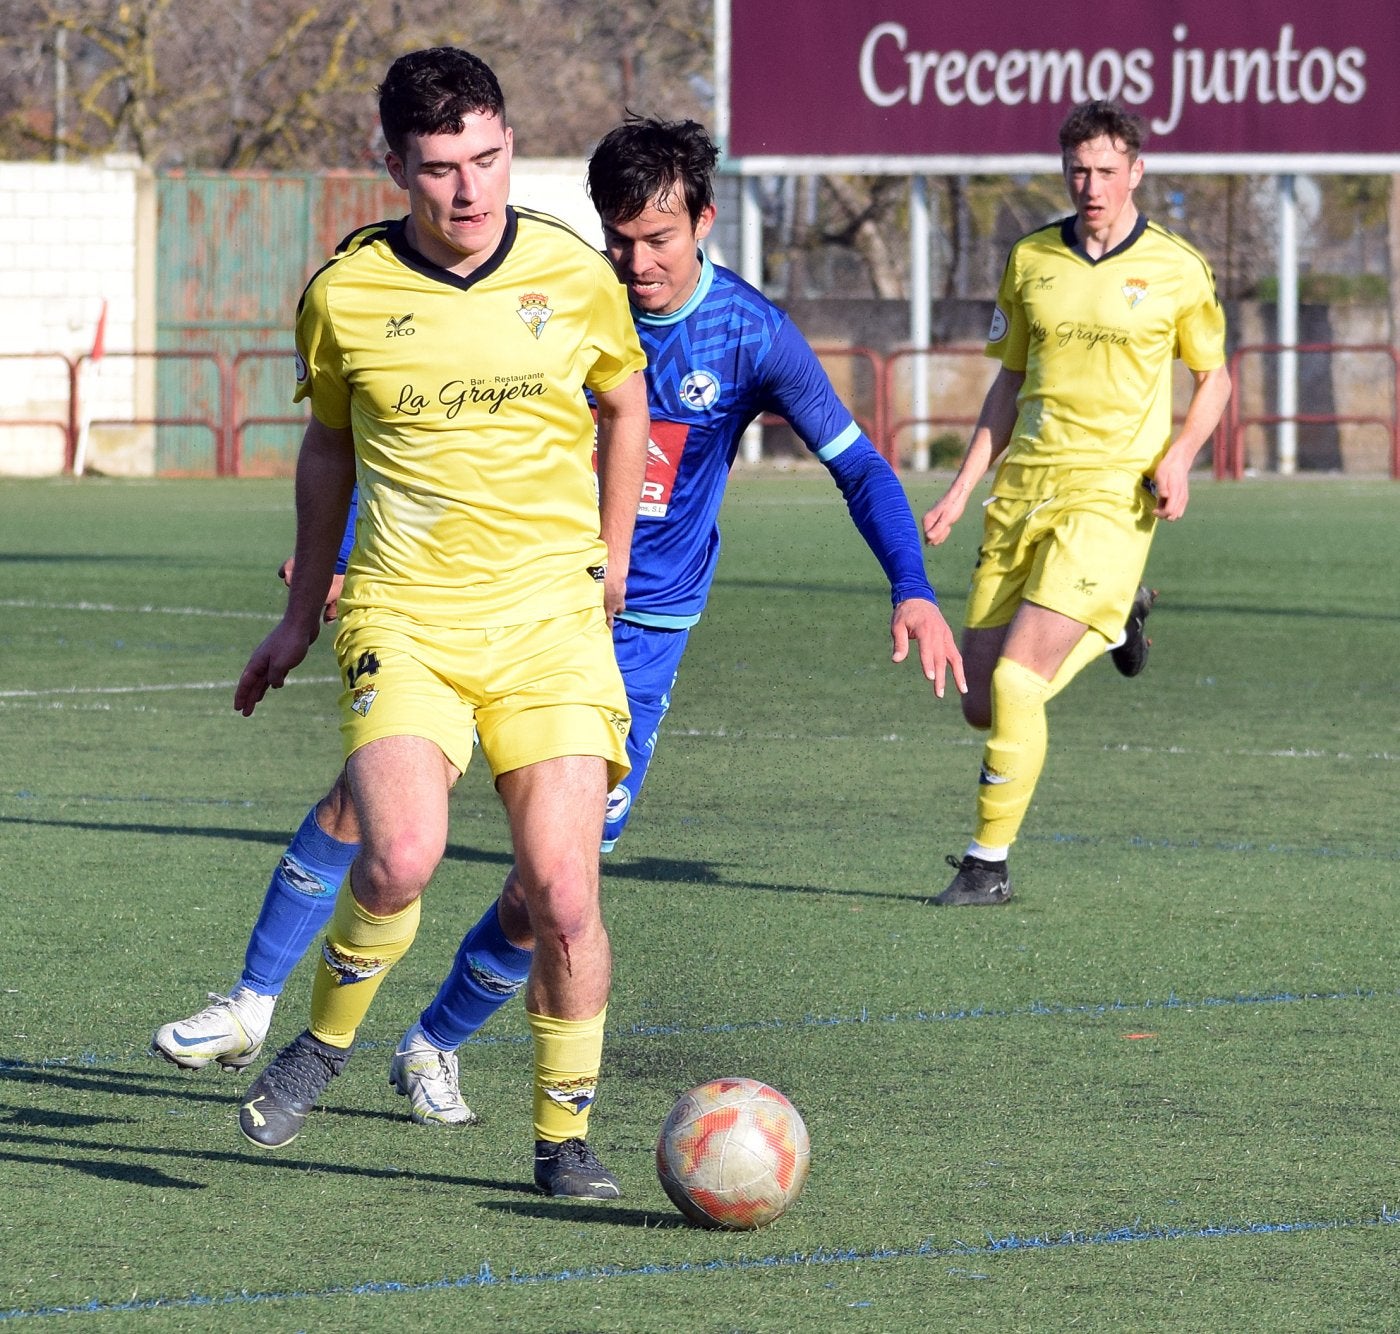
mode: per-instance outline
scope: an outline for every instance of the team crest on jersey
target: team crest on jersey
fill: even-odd
[[[517,313],[536,339],[539,339],[545,326],[555,312],[549,307],[547,295],[538,293],[527,293],[521,296],[521,303]]]
[[[359,687],[353,690],[350,705],[351,709],[362,717],[366,717],[377,696],[378,688],[372,685]]]
[[[688,372],[681,382],[679,392],[680,401],[687,407],[696,411],[708,410],[716,402],[720,391],[720,383],[717,377],[707,370],[698,369]]]
[[[1123,284],[1121,291],[1130,309],[1134,308],[1148,296],[1148,283],[1142,279],[1129,279]]]
[[[1008,328],[1008,320],[998,304],[994,309],[987,339],[991,344],[1000,340],[1006,335]]]

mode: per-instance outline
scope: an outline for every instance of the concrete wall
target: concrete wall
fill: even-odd
[[[149,258],[153,254],[154,210],[151,178],[130,162],[115,159],[100,163],[42,163],[0,162],[0,394],[0,472],[23,475],[55,473],[62,469],[65,439],[54,426],[28,427],[5,425],[20,420],[67,422],[70,372],[58,353],[73,360],[92,351],[99,316],[106,301],[106,350],[130,349],[153,337]],[[138,375],[131,359],[112,358],[86,372],[88,396],[97,417],[130,418],[138,414]],[[121,471],[150,471],[138,452]],[[96,449],[91,462],[104,463]]]

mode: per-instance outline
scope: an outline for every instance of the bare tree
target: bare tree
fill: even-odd
[[[365,166],[378,155],[372,131],[375,87],[392,55],[430,44],[466,45],[488,59],[500,77],[523,150],[539,157],[582,153],[632,105],[665,114],[709,116],[704,79],[710,65],[710,5],[702,0],[577,0],[479,0],[469,7],[447,0],[422,0],[414,4],[335,0],[289,6],[279,0],[239,0],[199,7],[177,0],[9,0],[0,16],[0,56],[10,74],[0,92],[0,156],[91,157],[114,152],[134,152],[152,167],[304,169]]]

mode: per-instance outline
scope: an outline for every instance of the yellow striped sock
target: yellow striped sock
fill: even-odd
[[[401,912],[382,918],[369,913],[354,897],[348,880],[341,888],[327,931],[313,987],[311,1034],[330,1045],[349,1049],[385,974],[407,951],[416,935],[421,913],[421,901],[417,899]]]
[[[535,1139],[559,1142],[572,1138],[586,1138],[589,1113],[595,1099],[601,1064],[606,1006],[597,1016],[577,1022],[526,1012],[534,1040],[535,1063],[533,1104]]]

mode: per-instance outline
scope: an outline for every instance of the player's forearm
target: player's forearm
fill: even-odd
[[[355,477],[353,446],[349,430],[337,431],[323,426],[313,418],[307,429],[298,458],[296,477],[296,506],[297,524],[294,564],[284,619],[304,627],[313,635],[319,623],[345,528]]]
[[[1172,443],[1168,452],[1189,467],[1218,425],[1228,403],[1232,386],[1227,367],[1220,367],[1210,371],[1194,373],[1195,383],[1182,426]]]
[[[893,605],[911,598],[937,599],[926,574],[918,531],[905,494],[892,468],[863,436],[857,442],[827,464],[843,496],[856,527],[875,556],[890,584]]]
[[[597,396],[598,418],[598,470],[601,537],[607,547],[610,568],[628,569],[630,561],[630,549],[645,473],[650,420],[646,403],[644,378],[639,372],[616,390]]]
[[[1009,445],[1017,417],[1017,399],[1025,374],[1003,369],[998,374],[987,392],[966,451],[948,493],[964,501],[986,473]]]

